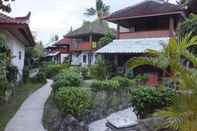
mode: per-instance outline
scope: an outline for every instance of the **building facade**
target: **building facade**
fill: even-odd
[[[146,56],[146,50],[150,49],[160,51],[162,50],[164,45],[168,44],[170,37],[176,36],[176,30],[178,23],[186,18],[186,9],[177,5],[162,1],[158,0],[147,0],[136,5],[117,11],[113,13],[109,16],[104,19],[116,24],[117,24],[117,40],[115,40],[111,43],[100,49],[95,53],[101,54],[107,58],[113,59],[114,64],[117,68],[117,71],[124,73],[128,72],[127,64],[128,60],[132,60],[132,58],[137,57]],[[135,75],[140,74],[148,74],[149,79],[148,81],[154,85],[157,84],[158,77],[161,72],[154,68],[147,65],[137,68],[133,70]]]
[[[95,21],[91,22],[84,22],[84,24],[79,28],[73,31],[71,31],[65,36],[67,37],[73,40],[72,41],[70,48],[71,56],[71,65],[78,66],[87,67],[87,66],[95,64],[96,60],[96,53],[95,53],[98,48],[97,44],[100,38],[104,36],[105,34],[113,32],[110,30],[107,23],[106,22],[102,22],[98,20]]]
[[[34,46],[35,44],[32,34],[29,27],[30,17],[30,12],[27,16],[23,17],[19,17],[13,18],[0,13],[0,34],[6,37],[6,43],[10,51],[11,56],[11,60],[10,63],[18,68],[18,81],[22,79],[23,73],[24,64],[25,56],[25,48]]]
[[[70,49],[71,39],[64,37],[64,38],[60,40],[55,42],[52,46],[48,46],[46,49],[45,47],[46,53],[45,59],[48,61],[52,62],[56,64],[62,64],[66,62],[70,62]]]

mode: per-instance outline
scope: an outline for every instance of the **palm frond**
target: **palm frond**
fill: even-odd
[[[84,14],[87,16],[94,16],[96,14],[96,10],[93,8],[88,8]]]

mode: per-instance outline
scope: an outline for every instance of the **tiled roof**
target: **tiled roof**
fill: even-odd
[[[160,51],[163,49],[163,45],[164,45],[168,44],[169,38],[165,37],[163,38],[153,38],[135,39],[129,39],[115,40],[111,43],[96,51],[96,53],[100,54],[104,54],[123,53],[143,53],[148,49],[150,49]]]
[[[14,28],[15,32],[14,31],[15,36],[20,38],[23,37],[23,39],[28,40],[24,42],[25,46],[34,46],[35,44],[35,42],[30,29],[29,27],[30,17],[31,13],[28,13],[28,15],[23,17],[17,17],[13,18],[1,13],[0,14],[0,25],[2,25],[2,26],[6,25],[6,28],[3,28],[9,30],[11,29],[13,32],[13,26],[18,28]],[[21,27],[19,28],[16,26],[20,25]],[[19,33],[22,35],[17,34]]]
[[[8,16],[1,13],[0,14],[0,23],[3,24],[3,23],[8,24],[29,24],[29,18],[31,14],[29,13],[27,16],[23,17],[19,17],[13,18]]]
[[[58,41],[53,45],[55,46],[59,46],[70,45],[72,40],[68,38],[64,37],[64,38]]]
[[[108,20],[118,18],[123,18],[138,17],[142,16],[158,14],[163,13],[171,13],[179,11],[183,11],[185,9],[181,7],[180,6],[165,2],[164,2],[160,0],[147,0],[145,1],[140,3],[134,6],[131,6],[115,12],[113,13],[109,16],[104,19]]]

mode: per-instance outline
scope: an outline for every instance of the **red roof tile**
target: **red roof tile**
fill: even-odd
[[[11,28],[16,25],[17,28],[17,25],[22,25],[23,28],[21,29],[17,29],[18,32],[21,33],[28,42],[29,47],[30,46],[34,46],[35,44],[35,42],[30,29],[28,23],[29,25],[30,19],[29,21],[31,13],[28,13],[28,15],[23,17],[19,17],[13,18],[4,14],[0,13],[0,25],[2,25],[6,24],[8,26],[5,28]],[[14,26],[11,26],[12,25]]]
[[[29,24],[29,20],[31,13],[28,13],[28,15],[24,17],[19,17],[13,18],[1,13],[0,14],[0,23],[3,24],[3,23],[10,24]]]
[[[70,45],[72,41],[73,40],[66,37],[64,37],[64,38],[55,43],[54,46],[59,46]]]

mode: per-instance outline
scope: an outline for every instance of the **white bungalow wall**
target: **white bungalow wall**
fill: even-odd
[[[25,47],[23,43],[22,43],[11,34],[8,32],[4,30],[0,30],[0,33],[4,34],[6,37],[7,44],[9,49],[10,49],[11,53],[11,58],[12,56],[11,63],[11,64],[17,67],[18,69],[18,80],[19,82],[22,78],[23,74],[24,63],[25,55]],[[19,55],[21,55],[21,58],[19,58]]]
[[[95,53],[83,52],[77,55],[77,53],[72,54],[72,59],[71,64],[77,66],[88,67],[86,66],[95,64],[96,58],[96,54]],[[85,56],[86,60],[84,60],[84,58]]]

